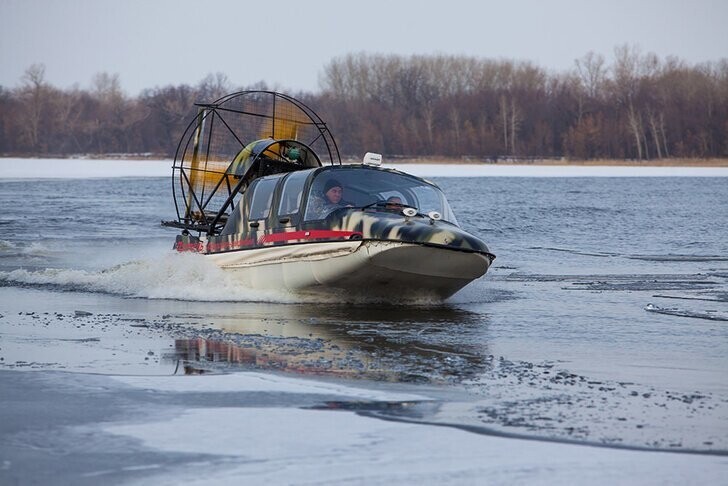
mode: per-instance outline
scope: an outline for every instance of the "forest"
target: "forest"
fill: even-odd
[[[632,46],[619,46],[609,64],[603,55],[590,52],[575,61],[573,69],[566,72],[552,72],[527,61],[499,60],[447,55],[407,56],[357,53],[335,58],[322,68],[319,92],[286,93],[302,100],[326,121],[344,156],[361,157],[365,151],[381,152],[388,157],[440,157],[488,160],[527,158],[614,159],[641,161],[668,158],[728,158],[728,59],[694,65],[673,57],[663,59]],[[47,156],[137,154],[173,157],[180,135],[195,113],[194,101],[211,101],[227,93],[244,89],[269,89],[263,81],[253,86],[235,86],[224,73],[211,74],[193,86],[184,84],[150,88],[133,97],[124,94],[118,74],[98,73],[88,88],[59,89],[46,82],[44,65],[30,65],[16,88],[0,87],[0,154],[7,156]]]

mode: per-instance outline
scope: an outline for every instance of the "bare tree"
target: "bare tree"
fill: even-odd
[[[124,98],[124,95],[121,88],[120,78],[118,73],[110,74],[106,72],[99,72],[92,79],[92,92],[101,100],[105,102],[114,103]]]
[[[628,129],[634,140],[638,160],[643,160],[643,138],[641,117],[636,106],[636,100],[638,96],[640,77],[640,52],[638,48],[633,46],[624,45],[615,48],[614,82],[616,97],[620,104],[626,111],[626,121]]]
[[[516,155],[516,142],[517,136],[521,123],[520,111],[517,106],[514,98],[511,98],[510,109],[510,134],[511,150],[511,154]]]
[[[24,109],[21,116],[26,121],[23,125],[23,131],[33,151],[38,151],[39,147],[40,130],[42,117],[44,108],[49,102],[45,95],[47,85],[45,82],[45,64],[34,64],[27,68],[22,78],[23,82],[23,87],[21,90],[21,98]]]
[[[510,153],[512,155],[516,155],[516,143],[517,135],[521,125],[521,115],[514,97],[508,97],[504,94],[499,97],[500,119],[501,127],[503,131],[503,145],[506,153]]]
[[[628,158],[671,157],[728,157],[728,60],[692,65],[671,56],[663,61],[632,46],[619,46],[610,65],[601,55],[590,52],[575,61],[575,68],[565,73],[550,73],[528,62],[439,55],[404,56],[356,53],[333,59],[324,68],[320,77],[321,92],[295,94],[325,118],[344,154],[357,155],[374,148],[393,155],[491,156],[501,154]],[[193,101],[216,99],[234,89],[224,73],[210,74],[194,86],[180,85],[144,90],[139,96],[129,97],[123,92],[118,74],[99,73],[87,88],[58,89],[46,82],[43,65],[30,66],[15,89],[0,88],[0,152],[17,154],[88,152],[105,153],[119,151],[173,153],[181,131],[194,113]],[[277,89],[260,82],[247,89]]]
[[[210,73],[198,83],[197,92],[200,99],[206,101],[213,101],[218,99],[229,93],[233,90],[232,85],[226,74],[218,72],[214,74]]]
[[[592,50],[580,59],[575,60],[577,72],[580,80],[586,91],[588,97],[595,99],[602,93],[607,74],[607,70],[605,66],[605,58],[600,54],[596,54]]]

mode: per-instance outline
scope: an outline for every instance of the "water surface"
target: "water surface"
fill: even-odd
[[[134,354],[125,357],[124,366],[152,374],[261,370],[436,388],[440,400],[438,408],[417,412],[427,420],[558,439],[666,449],[727,450],[728,358],[728,184],[721,178],[473,178],[437,178],[463,227],[484,239],[497,258],[489,273],[445,302],[360,304],[327,299],[312,301],[287,293],[239,289],[226,275],[197,256],[176,254],[170,249],[176,232],[158,225],[173,216],[169,178],[140,178],[0,181],[0,312],[4,341],[1,366],[16,369],[35,361],[41,369],[67,368],[78,356],[64,356],[56,342],[53,359],[38,360],[22,334],[29,326],[60,327],[59,315],[95,331],[107,325],[135,332],[157,331],[145,362],[134,363]],[[85,369],[119,372],[110,355],[97,347],[86,355]]]

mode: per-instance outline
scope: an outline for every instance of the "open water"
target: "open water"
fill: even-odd
[[[41,316],[44,326],[52,328],[64,314],[77,309],[92,314],[82,325],[101,326],[98,316],[106,316],[103,325],[135,325],[159,330],[163,339],[145,373],[158,374],[259,370],[425,388],[440,397],[438,403],[402,408],[402,404],[361,410],[394,418],[447,424],[483,432],[640,448],[714,452],[728,451],[728,185],[725,178],[437,178],[463,227],[484,239],[497,258],[489,273],[447,301],[409,304],[303,301],[289,293],[242,291],[197,256],[176,254],[171,248],[176,231],[160,227],[159,220],[173,218],[170,178],[38,180],[0,180],[0,330]],[[42,359],[20,356],[7,336],[0,352],[0,368],[17,369],[34,364],[41,369],[56,369],[65,358]],[[88,369],[104,372],[107,360],[100,359]]]

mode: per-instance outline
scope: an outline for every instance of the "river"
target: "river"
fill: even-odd
[[[252,392],[241,399],[248,412],[289,410],[283,421],[302,411],[334,410],[397,424],[445,425],[464,434],[556,447],[598,446],[609,453],[651,454],[669,450],[682,459],[647,461],[626,478],[663,480],[677,465],[706,480],[724,476],[728,443],[728,187],[723,177],[442,177],[447,168],[431,177],[445,192],[462,227],[484,239],[497,258],[488,273],[445,302],[361,304],[299,297],[285,292],[243,291],[198,256],[177,254],[170,249],[176,233],[158,224],[173,215],[169,177],[0,179],[0,376],[9,390],[30,370],[44,384],[29,384],[27,402],[42,398],[48,383],[71,404],[68,381],[90,387],[98,375],[115,377],[117,399],[135,397],[126,387],[166,387],[170,381],[141,384],[130,376],[158,379],[170,377],[209,381],[174,382],[174,393],[193,392],[204,382],[216,396],[230,392],[222,377],[267,376],[278,384],[273,399]],[[143,445],[106,466],[116,481],[152,477],[123,468],[148,465],[143,450],[174,450],[176,455],[157,453],[154,473],[192,463],[175,445],[157,443],[128,424],[130,412],[119,409],[120,422],[103,433],[140,439]],[[33,425],[5,427],[7,467],[0,474],[16,474],[37,458],[31,451]],[[484,471],[462,468],[469,474],[448,476],[441,459],[426,482],[476,481]],[[77,459],[63,483],[92,482],[100,468]],[[218,459],[231,451],[207,451],[224,471],[236,469]],[[563,480],[580,480],[578,469],[565,465]],[[297,382],[321,384],[325,391],[298,390]],[[604,482],[624,479],[616,465]],[[352,477],[365,483],[379,480],[363,472]],[[395,464],[381,479],[397,480]],[[256,476],[293,482],[293,476]],[[72,441],[78,458],[86,445]],[[197,411],[194,397],[180,402]],[[503,483],[522,478],[504,473]],[[78,415],[72,421],[78,428],[86,423]],[[204,407],[221,407],[208,397]],[[28,475],[43,480],[42,469]],[[179,414],[164,408],[169,420]]]

